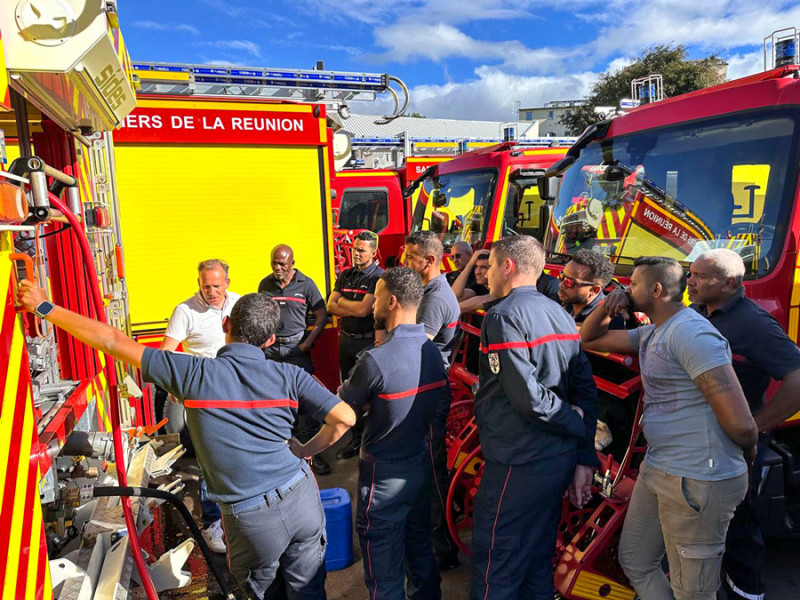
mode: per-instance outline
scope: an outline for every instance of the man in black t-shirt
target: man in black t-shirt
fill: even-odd
[[[334,289],[327,302],[327,309],[330,314],[341,318],[338,353],[341,381],[347,380],[359,354],[375,342],[374,320],[372,311],[375,300],[375,289],[378,280],[384,272],[376,261],[378,245],[378,236],[370,231],[361,231],[354,238],[352,253],[353,266],[340,274],[336,281]],[[337,458],[348,459],[358,455],[361,442],[363,423],[363,417],[359,414],[356,426],[351,429],[351,443],[337,451]]]

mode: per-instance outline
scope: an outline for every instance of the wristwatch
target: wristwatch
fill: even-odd
[[[43,319],[51,313],[55,308],[55,306],[52,302],[45,300],[35,307],[34,311],[36,315]]]

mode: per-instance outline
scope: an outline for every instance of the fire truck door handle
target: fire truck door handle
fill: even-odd
[[[115,247],[115,253],[117,273],[118,279],[123,280],[125,277],[122,249],[121,245],[117,244]]]
[[[34,278],[33,262],[31,257],[29,255],[22,253],[14,253],[9,254],[9,258],[12,262],[23,261],[25,272],[25,278],[35,283]],[[13,273],[15,283],[14,287],[16,288],[18,282],[15,269],[14,268]],[[22,307],[18,306],[18,310]]]
[[[22,253],[13,253],[9,255],[9,258],[12,262],[21,261],[24,263],[25,273],[25,278],[30,281],[34,282],[34,278],[33,263],[32,259],[29,255]]]

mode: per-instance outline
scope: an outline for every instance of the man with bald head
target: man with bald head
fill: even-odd
[[[258,286],[258,291],[270,297],[278,303],[280,310],[280,324],[274,344],[265,349],[265,354],[268,359],[293,364],[312,374],[314,370],[310,354],[311,347],[324,329],[327,319],[325,303],[315,283],[294,266],[295,262],[292,248],[285,244],[279,244],[271,250],[271,263],[272,273],[263,279]],[[302,443],[310,440],[319,430],[320,424],[305,415],[298,415],[296,436]],[[319,475],[330,473],[330,468],[321,456],[316,456],[312,468]],[[308,312],[313,313],[313,328],[307,333]]]
[[[461,240],[452,245],[450,255],[456,269],[446,274],[447,283],[452,286],[455,281],[458,277],[468,266],[468,264],[473,255],[473,248],[465,241]],[[474,274],[470,272],[468,276],[467,286],[475,282],[475,278]]]

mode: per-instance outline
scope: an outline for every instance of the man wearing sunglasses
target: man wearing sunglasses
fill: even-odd
[[[605,298],[603,290],[610,282],[613,276],[614,270],[613,264],[606,256],[588,249],[581,249],[575,253],[559,275],[558,297],[561,302],[574,318],[576,324],[580,325]],[[624,321],[620,316],[614,324],[611,329],[624,329]]]
[[[469,262],[473,256],[473,249],[468,242],[462,240],[453,244],[450,255],[456,268],[456,270],[450,272],[445,275],[448,284],[452,286],[461,273],[468,272],[468,285],[474,283],[475,279],[469,266]]]

